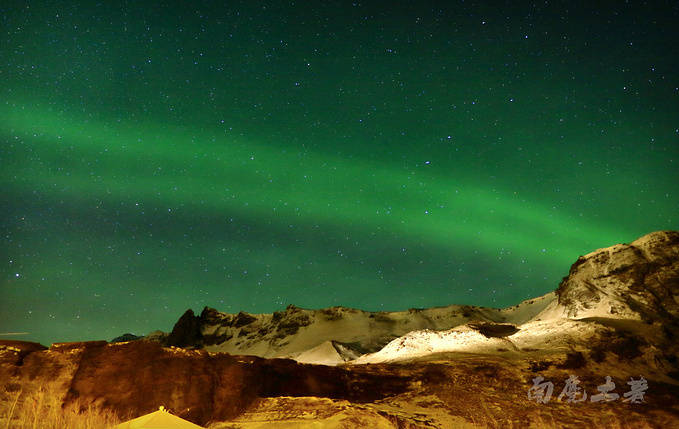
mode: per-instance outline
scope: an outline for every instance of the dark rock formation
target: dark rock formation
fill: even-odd
[[[469,323],[468,326],[478,331],[483,335],[489,338],[494,337],[499,338],[509,336],[519,331],[519,330],[515,325],[506,323],[500,323],[481,322],[477,323]]]
[[[189,309],[179,318],[172,331],[166,339],[166,345],[180,347],[199,347],[202,343],[201,322],[201,318],[194,315],[193,310]]]

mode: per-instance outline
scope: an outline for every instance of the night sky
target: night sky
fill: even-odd
[[[374,311],[460,304],[502,307],[554,290],[577,256],[660,229],[679,229],[679,10],[676,2],[594,2],[508,2],[503,6],[464,2],[246,1],[230,2],[2,2],[0,42],[0,229],[2,233],[0,285],[0,338],[44,342],[111,338],[126,332],[145,334],[155,329],[168,330],[188,307],[198,311],[207,305],[223,311],[273,312],[292,304],[310,309],[339,305]]]

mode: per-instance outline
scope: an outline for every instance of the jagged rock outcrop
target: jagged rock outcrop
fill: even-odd
[[[169,346],[184,347],[199,347],[202,345],[201,318],[196,316],[192,310],[188,309],[180,318],[174,326],[172,331],[165,340],[165,344]]]

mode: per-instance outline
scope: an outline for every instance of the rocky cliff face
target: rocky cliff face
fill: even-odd
[[[53,395],[58,396],[65,405],[78,399],[110,408],[121,416],[138,416],[158,409],[158,405],[163,405],[174,413],[199,424],[230,419],[240,415],[257,397],[306,396],[323,397],[359,403],[369,402],[405,392],[414,380],[394,372],[381,372],[351,371],[339,367],[303,365],[291,360],[276,359],[268,360],[250,356],[234,356],[222,353],[211,354],[202,350],[190,350],[174,347],[163,347],[156,342],[143,341],[109,344],[104,341],[56,344],[48,349],[29,343],[0,341],[0,385],[4,392],[23,390],[27,392],[49,386]]]
[[[595,251],[578,259],[571,268],[569,274],[561,283],[556,291],[559,304],[563,307],[565,316],[573,318],[594,317],[607,317],[676,324],[679,319],[679,231],[659,231],[644,236],[628,244],[621,244]]]

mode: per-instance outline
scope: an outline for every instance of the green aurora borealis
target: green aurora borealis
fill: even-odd
[[[12,2],[3,5],[0,53],[1,223],[3,238],[0,295],[0,334],[28,332],[4,337],[44,342],[110,338],[128,331],[143,334],[156,329],[168,330],[187,307],[199,311],[206,305],[225,311],[272,312],[291,304],[312,308],[340,305],[378,311],[457,304],[502,307],[553,290],[579,255],[660,229],[679,229],[679,57],[676,3],[658,1],[656,7],[614,3],[607,9],[527,5],[490,8],[476,3],[397,2],[393,4],[345,2],[300,3],[247,1],[218,5],[210,2],[162,3]]]

